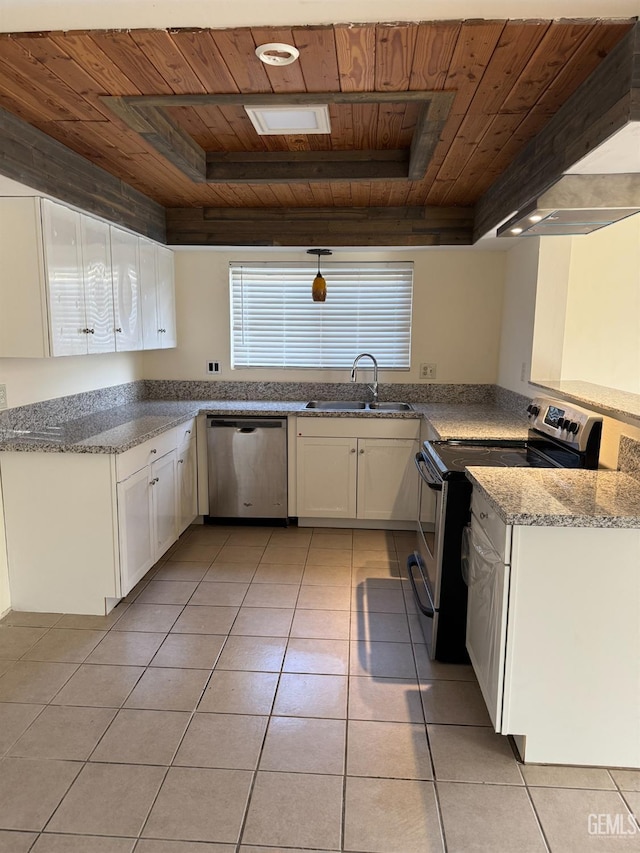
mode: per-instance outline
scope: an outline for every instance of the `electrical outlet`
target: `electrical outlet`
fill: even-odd
[[[207,361],[207,373],[211,374],[215,374],[220,373],[220,361]]]
[[[437,365],[434,363],[422,363],[420,366],[420,378],[424,380],[432,380],[432,381],[436,379],[436,369]]]
[[[521,365],[521,372],[520,377],[521,381],[525,382],[528,381],[528,375],[527,362],[523,361]]]
[[[7,399],[6,385],[0,383],[0,410],[7,409],[8,406]]]

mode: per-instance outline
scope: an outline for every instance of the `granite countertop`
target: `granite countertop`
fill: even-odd
[[[618,471],[517,468],[495,468],[474,466],[467,469],[467,476],[489,502],[505,523],[514,525],[572,527],[627,528],[640,528],[640,483],[628,475]]]
[[[413,404],[416,411],[427,418],[442,440],[453,439],[526,439],[528,435],[528,425],[525,412],[518,414],[494,405],[442,403],[428,403],[426,404]]]
[[[349,417],[385,419],[412,419],[426,417],[442,438],[525,438],[528,432],[525,419],[493,405],[465,404],[412,404],[414,411],[392,412],[353,409],[330,413],[305,408],[306,401],[197,400],[187,401],[155,401],[151,400],[127,404],[84,417],[50,425],[21,430],[8,430],[0,436],[0,451],[74,452],[79,453],[121,453],[201,413],[225,416],[262,416]]]

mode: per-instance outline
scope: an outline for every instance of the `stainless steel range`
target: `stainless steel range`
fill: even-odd
[[[529,432],[527,440],[451,440],[424,442],[423,448],[415,457],[420,480],[419,514],[415,550],[407,559],[407,566],[427,647],[431,658],[450,663],[469,662],[465,646],[467,591],[461,572],[461,545],[463,529],[468,522],[472,487],[465,474],[466,466],[597,468],[603,418],[585,409],[546,397],[537,397],[528,407]]]

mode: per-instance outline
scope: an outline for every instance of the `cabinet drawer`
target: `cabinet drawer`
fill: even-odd
[[[480,493],[476,487],[472,491],[471,510],[473,515],[489,539],[493,547],[505,563],[510,563],[511,527],[506,525],[498,515],[491,505]]]
[[[153,462],[165,454],[176,448],[177,444],[176,428],[173,428],[123,453],[116,456],[116,474],[117,482],[120,482],[143,467]]]
[[[177,437],[176,447],[179,448],[187,442],[195,438],[196,432],[196,419],[193,418],[188,421],[176,427]]]

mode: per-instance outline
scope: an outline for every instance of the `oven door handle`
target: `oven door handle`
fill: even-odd
[[[413,590],[417,606],[424,615],[433,619],[435,610],[433,606],[426,607],[420,599],[415,579],[413,575],[413,566],[417,567],[424,583],[426,593],[432,606],[432,602],[420,563],[415,554],[407,557],[407,571]]]
[[[421,478],[429,488],[435,491],[442,491],[442,481],[435,481],[428,476],[429,470],[425,459],[424,452],[418,452],[415,457],[415,465]]]

